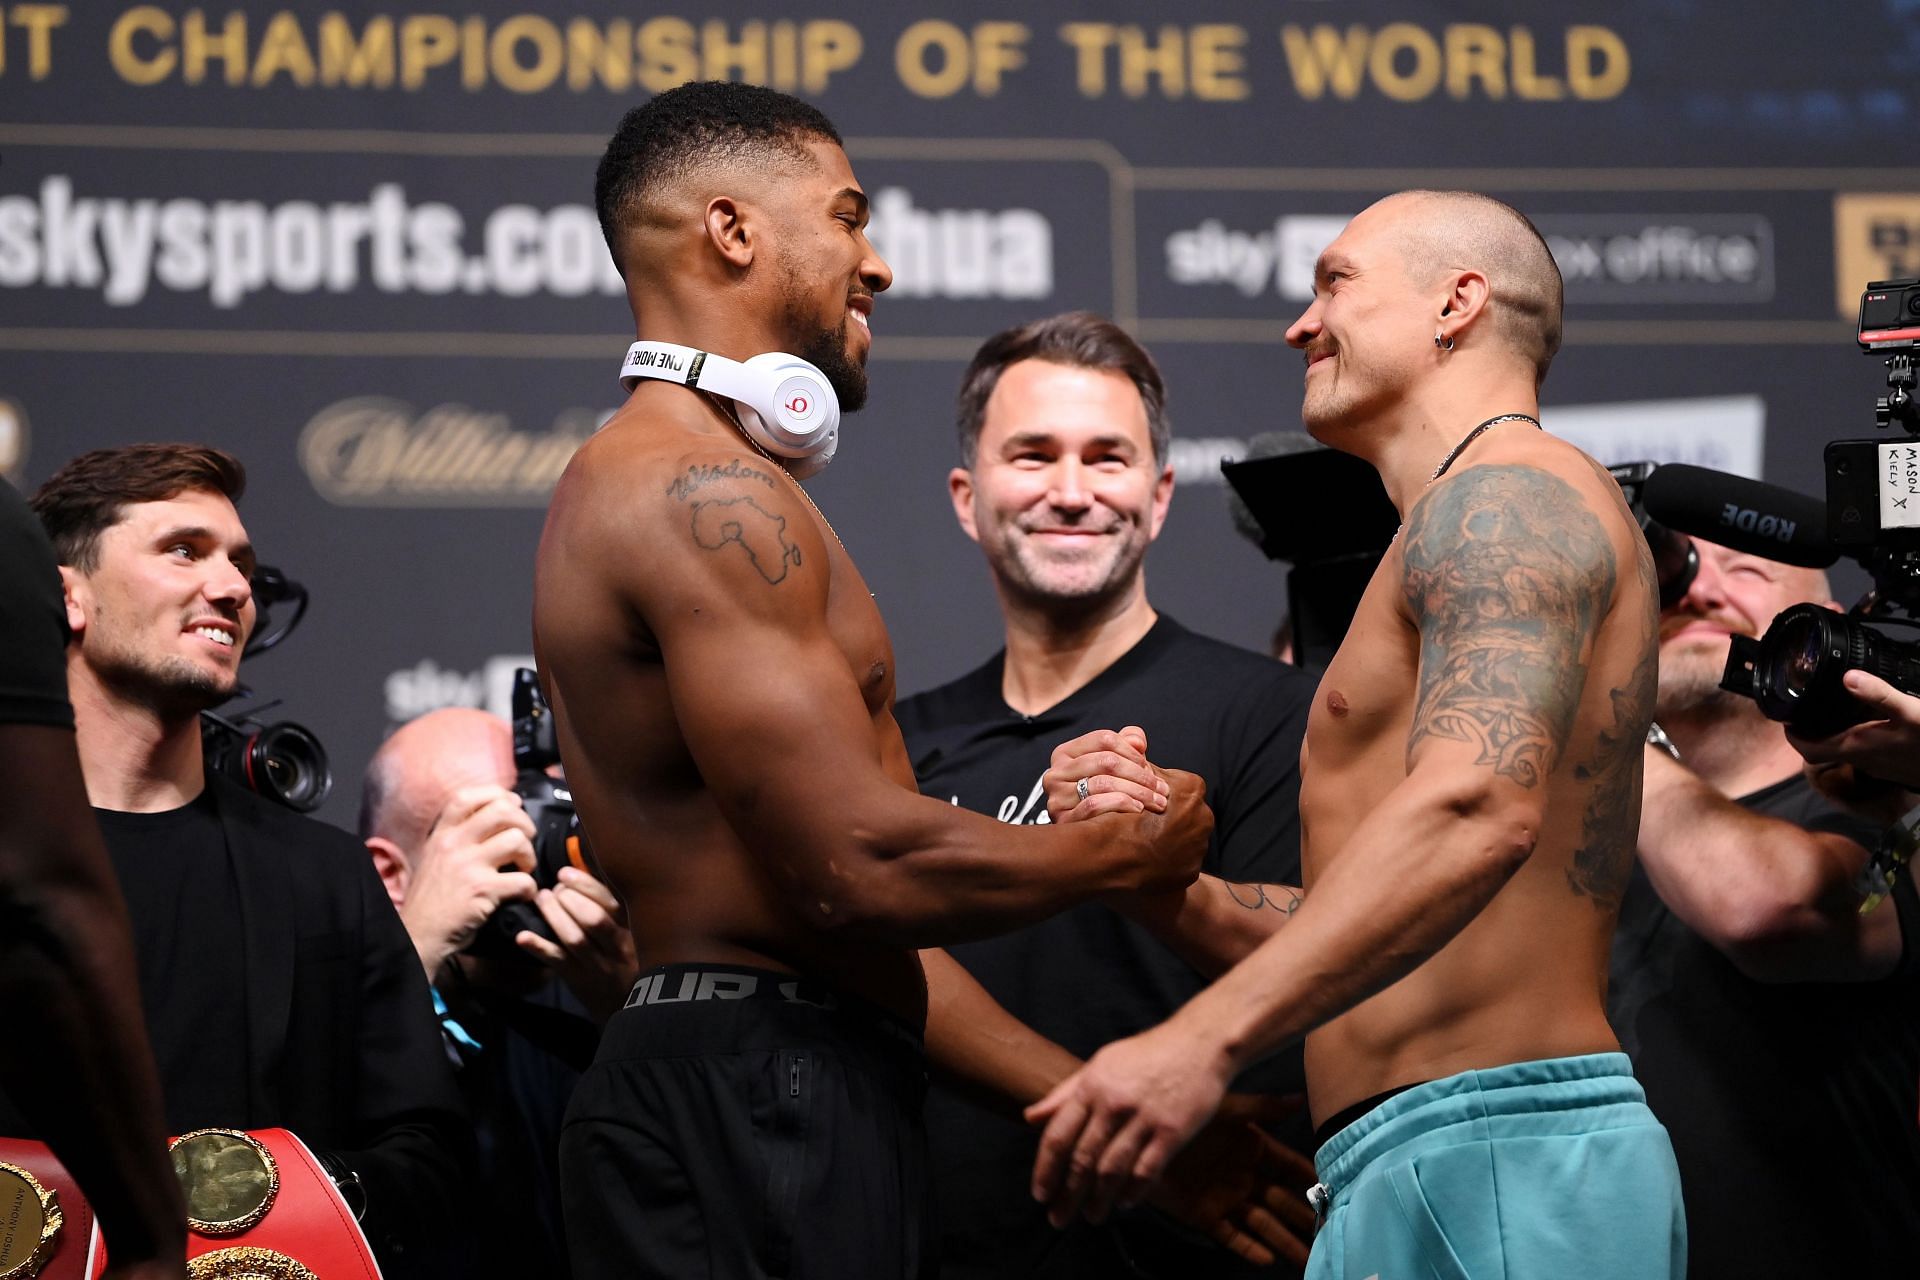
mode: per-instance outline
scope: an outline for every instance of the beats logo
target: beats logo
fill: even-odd
[[[784,406],[787,411],[797,417],[805,417],[809,411],[810,403],[804,394],[796,393]]]

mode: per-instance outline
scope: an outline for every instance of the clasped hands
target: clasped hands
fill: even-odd
[[[1300,1100],[1228,1094],[1233,1069],[1225,1052],[1211,1052],[1178,1014],[1160,1025],[1100,1049],[1084,1066],[1024,1112],[1029,1123],[1043,1128],[1031,1189],[1057,1227],[1079,1214],[1100,1223],[1115,1209],[1147,1201],[1258,1266],[1280,1261],[1303,1268],[1315,1220],[1302,1195],[1316,1179],[1312,1162],[1267,1135],[1258,1125],[1299,1108]],[[1082,735],[1056,749],[1043,782],[1052,821],[1065,824],[1107,813],[1165,812],[1170,792],[1168,782],[1148,760],[1146,734],[1137,726]]]

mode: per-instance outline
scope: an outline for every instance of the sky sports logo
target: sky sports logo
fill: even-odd
[[[1773,234],[1769,222],[1756,215],[1595,215],[1543,215],[1535,219],[1562,271],[1569,304],[1644,303],[1702,303],[1769,300],[1774,292]],[[1347,215],[1286,215],[1257,230],[1242,230],[1214,218],[1168,236],[1165,244],[1166,272],[1176,285],[1230,287],[1246,298],[1271,294],[1303,305],[1312,299],[1314,262],[1347,224]]]
[[[0,195],[0,288],[76,289],[96,293],[112,308],[132,308],[160,292],[203,295],[218,309],[233,310],[257,294],[350,294],[365,288],[388,294],[571,298],[625,293],[592,207],[505,205],[484,214],[473,237],[467,216],[446,202],[413,200],[397,182],[374,185],[363,200],[325,202],[100,196],[78,193],[70,176],[45,177],[35,193]],[[1031,209],[947,209],[918,207],[907,190],[891,187],[876,191],[870,239],[896,266],[895,298],[1046,298],[1054,288],[1053,236],[1050,221]]]
[[[96,289],[111,307],[140,304],[155,286],[171,292],[204,293],[216,308],[235,309],[251,295],[269,289],[291,294],[352,292],[366,285],[385,293],[576,297],[625,291],[603,242],[595,211],[583,205],[498,207],[483,219],[476,253],[468,251],[466,218],[453,206],[439,202],[413,203],[398,183],[379,184],[361,201],[331,202],[126,198],[77,195],[70,177],[48,176],[34,195],[0,195],[0,286]]]

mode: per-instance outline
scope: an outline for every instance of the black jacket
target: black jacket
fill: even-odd
[[[472,1132],[451,1073],[420,962],[362,843],[341,830],[275,805],[216,775],[208,780],[234,868],[246,1005],[227,1051],[243,1056],[246,1094],[221,1105],[222,1115],[168,1115],[173,1127],[286,1128],[318,1153],[331,1155],[359,1175],[368,1203],[363,1227],[389,1280],[432,1280],[464,1274],[460,1253],[470,1224],[460,1218],[466,1170],[472,1168]],[[17,1114],[0,1099],[0,1132],[25,1133]],[[158,980],[141,956],[142,982]]]

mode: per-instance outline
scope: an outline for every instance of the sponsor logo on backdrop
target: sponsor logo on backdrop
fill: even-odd
[[[1774,286],[1773,230],[1765,219],[1754,215],[1607,215],[1547,215],[1535,218],[1565,277],[1568,303],[1696,303],[1771,299]],[[1259,230],[1238,229],[1214,217],[1168,236],[1165,246],[1167,272],[1175,284],[1229,286],[1248,298],[1270,293],[1304,305],[1312,299],[1314,262],[1350,220],[1344,215],[1285,215]]]
[[[1756,479],[1762,478],[1765,432],[1765,402],[1757,394],[1548,407],[1541,411],[1542,426],[1608,465],[1634,461],[1692,464]]]
[[[1312,298],[1315,260],[1347,223],[1347,216],[1291,215],[1278,218],[1270,227],[1251,231],[1230,228],[1219,219],[1207,219],[1195,228],[1173,233],[1166,241],[1167,270],[1174,283],[1185,285],[1230,285],[1247,298],[1270,292],[1291,300],[1304,301]]]
[[[1774,238],[1770,222],[1756,215],[1714,214],[1666,215],[1597,214],[1593,215],[1545,215],[1534,218],[1562,271],[1568,303],[1709,303],[1719,301],[1767,301],[1774,293]]]
[[[391,725],[404,723],[430,711],[451,707],[475,707],[510,720],[513,677],[518,668],[535,666],[532,654],[509,654],[490,657],[478,670],[468,671],[442,666],[430,658],[388,674],[383,686],[386,716]]]
[[[573,297],[624,292],[592,209],[584,205],[505,205],[486,213],[471,244],[466,216],[448,203],[412,201],[399,183],[380,184],[359,201],[288,200],[275,204],[246,199],[140,198],[78,194],[70,176],[45,177],[36,193],[0,196],[0,286],[96,290],[109,306],[134,307],[155,289],[205,295],[217,308],[234,309],[255,293],[350,293],[363,288],[392,293]]]
[[[603,424],[612,411],[576,408],[563,411],[546,431],[516,431],[507,414],[448,402],[419,412],[406,402],[384,397],[359,397],[337,402],[316,413],[303,429],[297,446],[299,460],[319,495],[342,506],[544,506],[557,479],[576,450]]]
[[[1841,193],[1834,200],[1836,280],[1836,304],[1839,314],[1851,321],[1857,319],[1861,294],[1869,282],[1920,275],[1920,193]]]
[[[29,438],[27,418],[24,408],[14,400],[0,396],[0,475],[16,481],[27,458]]]
[[[907,189],[889,185],[873,195],[868,238],[895,274],[888,298],[997,299],[1042,299],[1052,294],[1054,277],[1053,236],[1050,221],[1033,209],[938,209],[918,207]]]

